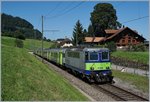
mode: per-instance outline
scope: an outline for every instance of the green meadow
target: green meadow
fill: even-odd
[[[30,54],[28,53],[30,46],[31,39],[28,39],[24,41],[25,48],[18,48],[14,46],[14,38],[4,37],[2,37],[1,42],[2,42],[1,49],[1,54],[2,58],[1,63],[2,63],[1,68],[1,97],[2,101],[86,101],[89,99],[83,95],[75,88],[64,78],[60,75],[48,67],[48,65],[44,64],[36,58]],[[49,47],[51,45],[47,43],[49,42],[45,42],[45,47]],[[36,44],[39,45],[41,44],[40,41],[36,41]]]

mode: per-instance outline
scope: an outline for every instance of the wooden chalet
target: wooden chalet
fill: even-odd
[[[104,37],[85,37],[85,43],[88,44],[97,44],[101,43],[101,44],[105,42],[106,38]]]
[[[118,30],[113,30],[109,29],[105,30],[106,34],[106,36],[104,37],[85,37],[85,41],[86,45],[88,42],[88,44],[92,43],[101,44],[108,42],[114,41],[116,43],[117,47],[121,47],[131,45],[135,45],[140,43],[144,43],[144,42],[146,39],[142,37],[142,36],[138,34],[139,33],[127,27],[126,27]]]

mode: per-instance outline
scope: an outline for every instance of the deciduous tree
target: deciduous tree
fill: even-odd
[[[107,3],[101,3],[97,4],[94,8],[93,13],[92,11],[91,16],[90,20],[91,20],[94,31],[95,36],[105,36],[105,31],[103,30],[108,29],[116,29],[121,27],[121,25],[117,20],[117,18],[116,11],[112,5],[113,4]]]

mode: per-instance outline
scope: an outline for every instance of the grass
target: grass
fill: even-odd
[[[54,71],[48,68],[48,66],[29,54],[27,49],[23,48],[23,49],[15,47],[14,48],[13,42],[14,42],[12,38],[10,38],[2,37],[2,53],[1,82],[1,99],[5,101],[53,101],[57,100],[58,101],[85,101],[89,99],[83,95],[75,88],[64,78],[60,75]]]
[[[117,52],[113,52],[112,55],[112,56],[117,57],[123,58],[126,59],[133,61],[139,61],[141,63],[148,64],[149,62],[149,52],[131,52],[119,51],[115,51]]]
[[[24,47],[28,49],[32,49],[35,48],[35,49],[43,47],[42,46],[42,41],[41,40],[27,39],[24,41]],[[43,43],[44,47],[43,45],[44,48],[49,48],[53,43],[52,42],[48,42],[44,41]]]
[[[143,91],[144,92],[149,92],[149,81],[148,77],[140,76],[140,75],[125,73],[124,71],[124,73],[117,70],[113,70],[113,72],[112,72],[114,77],[120,78],[122,80],[126,82],[130,83],[136,87],[138,89]]]
[[[41,48],[42,44],[41,40],[27,39],[25,40],[23,40],[24,46],[24,48],[31,50],[35,48]],[[15,38],[2,36],[1,39],[2,37],[2,44],[10,46],[15,46]],[[54,43],[50,42],[43,41],[43,45],[45,45],[42,47],[47,48],[48,48]]]

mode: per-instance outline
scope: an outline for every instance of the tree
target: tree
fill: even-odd
[[[87,36],[89,37],[93,37],[94,31],[93,26],[90,24],[88,28],[88,31]]]
[[[83,32],[84,37],[88,35],[88,33],[86,29],[84,29]]]
[[[51,39],[47,39],[48,42],[51,42]]]
[[[23,48],[24,45],[22,40],[17,38],[16,38],[15,42],[15,46],[21,48]]]
[[[132,50],[135,51],[143,51],[141,52],[146,51],[146,46],[142,43],[135,45],[132,46]]]
[[[109,48],[109,50],[113,52],[116,51],[117,47],[115,43],[115,42],[112,41],[106,44],[108,45],[105,47]]]
[[[84,42],[84,36],[83,29],[82,25],[79,20],[78,20],[74,28],[72,41],[74,45],[78,46],[76,45],[81,44]]]
[[[46,37],[44,37],[43,40],[46,41],[47,41]]]
[[[42,34],[39,30],[35,29],[35,35],[36,39],[42,39]]]
[[[39,30],[35,29],[32,28],[34,28],[32,24],[24,19],[23,19],[19,17],[13,17],[13,16],[2,13],[1,16],[2,22],[1,24],[2,28],[1,26],[2,35],[4,36],[15,37],[19,34],[17,33],[20,32],[19,38],[24,38],[22,39],[27,38],[28,38],[35,39],[33,38],[40,39],[42,38],[42,34]],[[35,34],[36,31],[36,36]]]
[[[112,4],[106,3],[101,3],[97,4],[94,8],[94,10],[91,14],[91,18],[90,19],[92,23],[92,28],[93,26],[95,36],[105,36],[105,31],[103,30],[108,29],[116,29],[121,27],[121,25],[117,20],[116,11],[113,7]]]
[[[16,38],[20,39],[25,40],[25,37],[20,30],[16,30],[14,33],[15,38]]]

